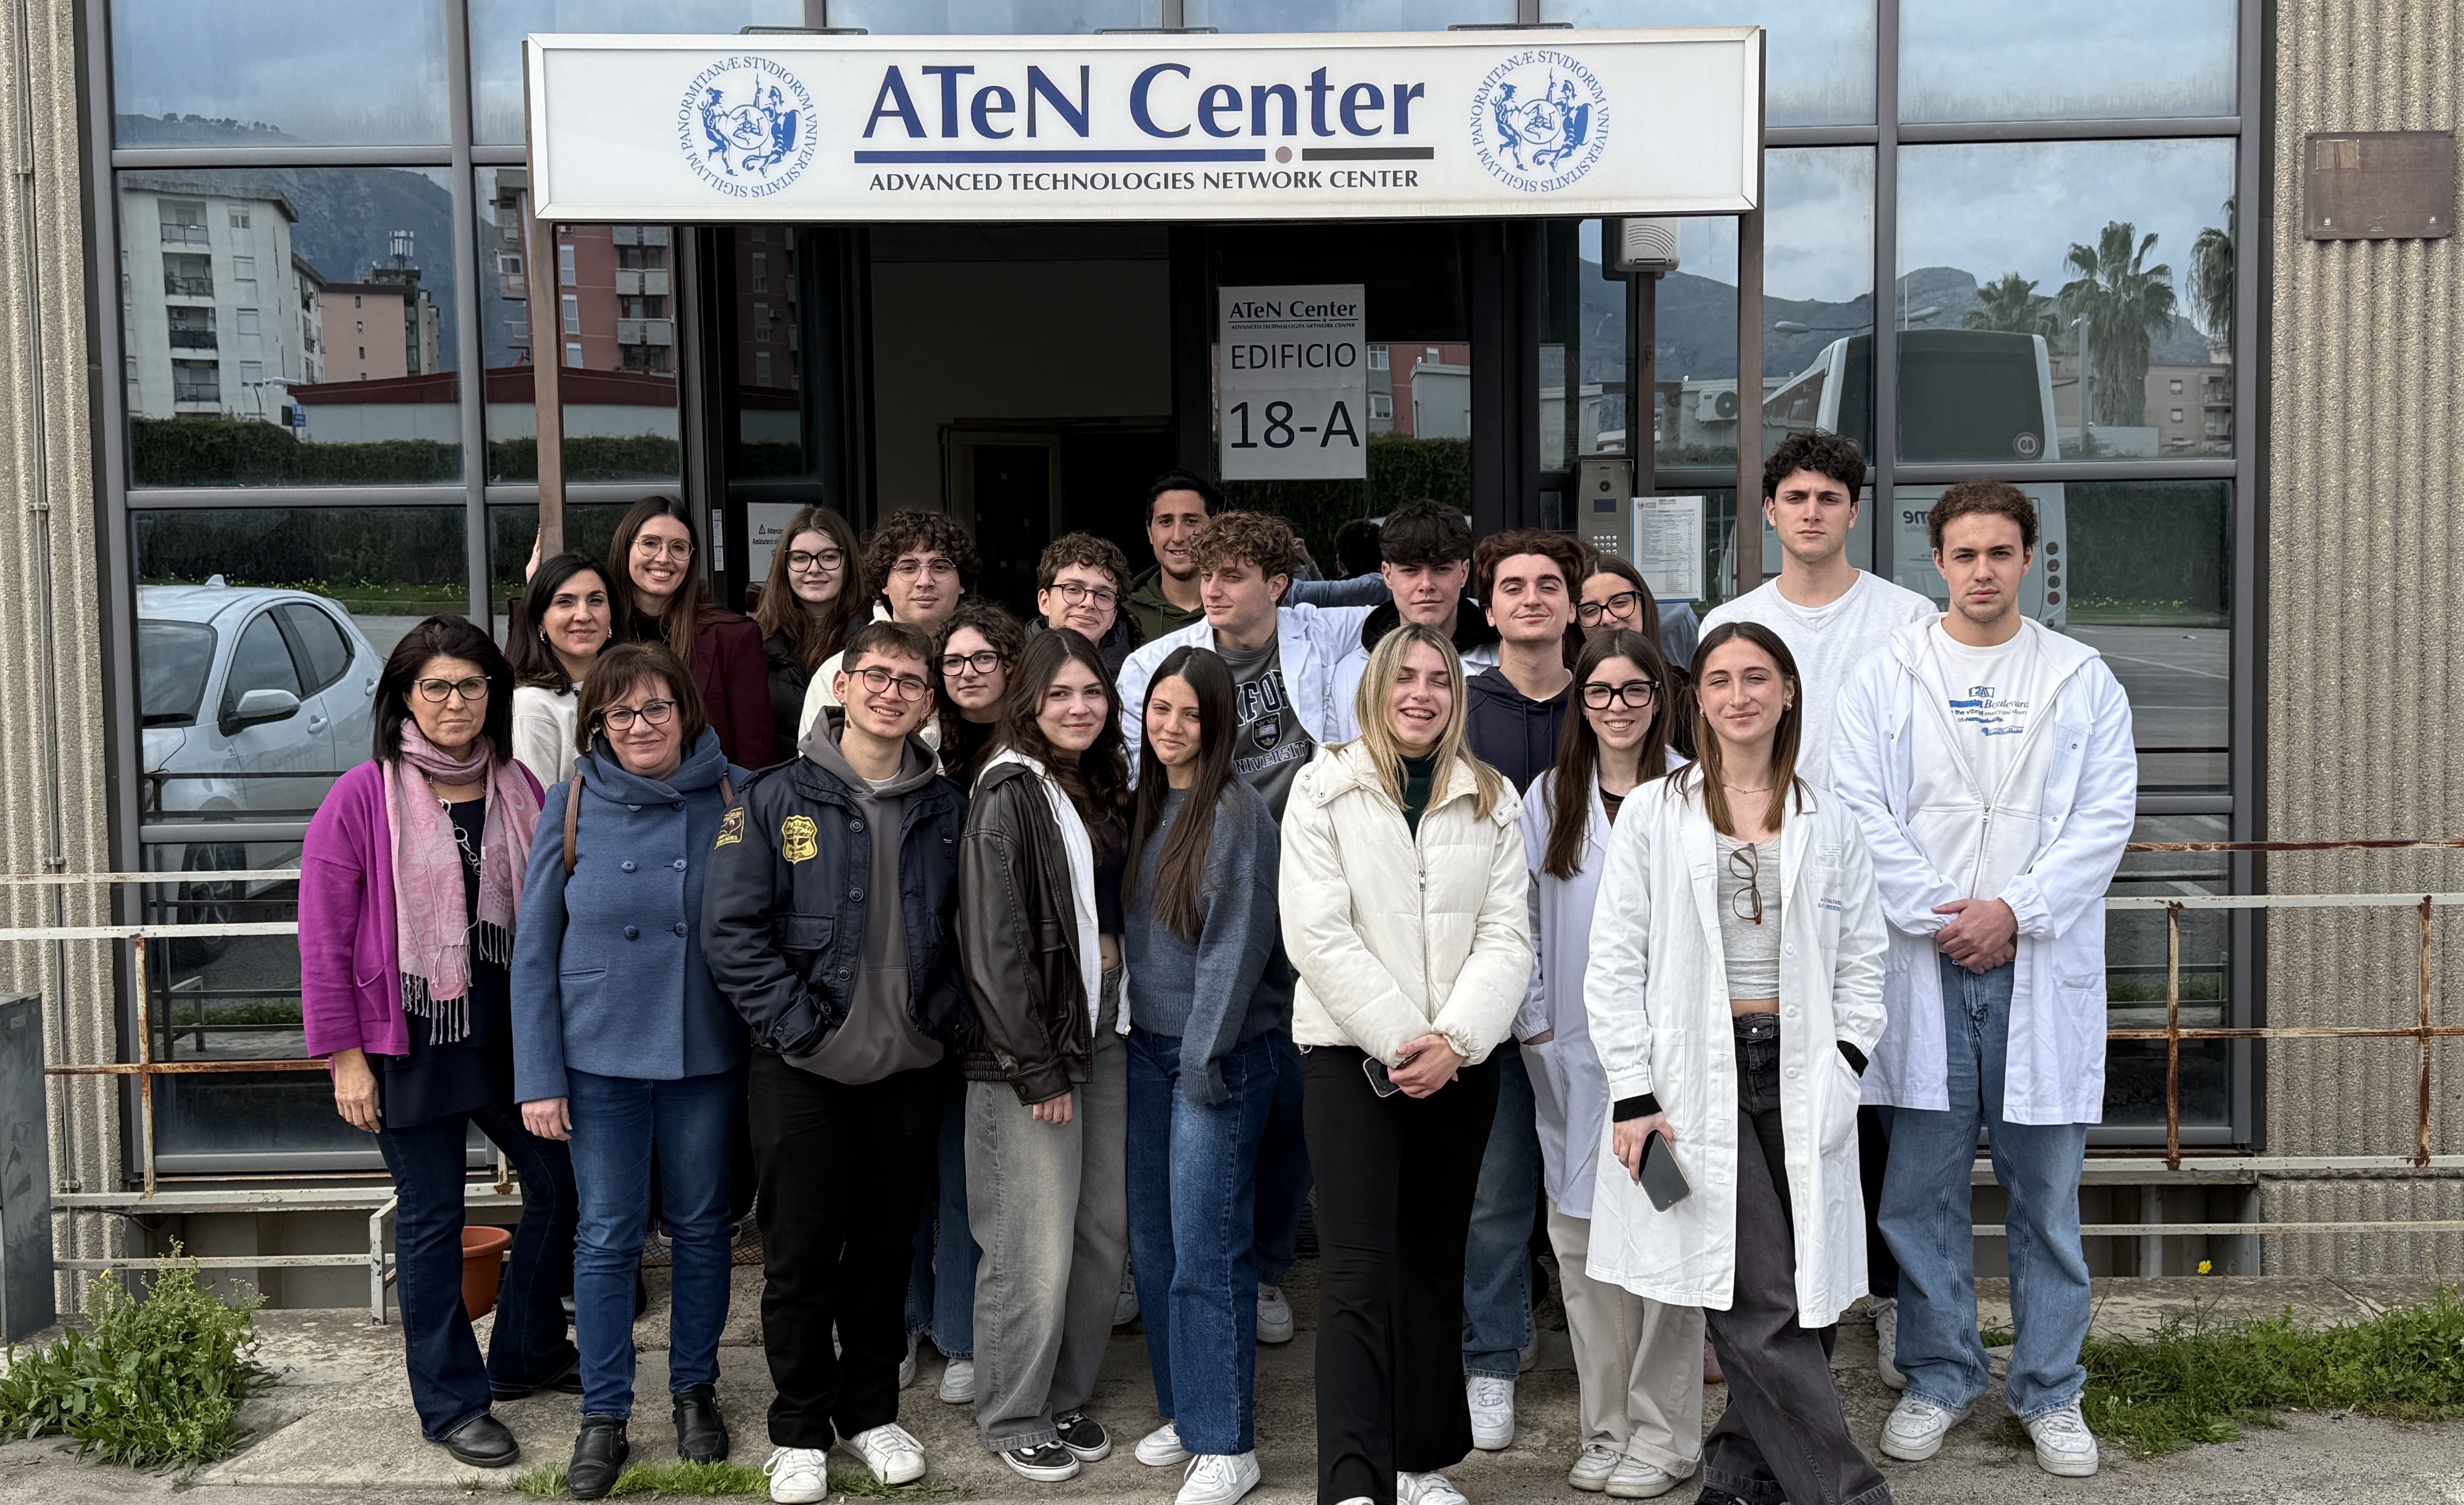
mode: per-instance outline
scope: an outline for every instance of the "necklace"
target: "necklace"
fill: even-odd
[[[1724,781],[1723,786],[1725,791],[1731,793],[1744,793],[1748,794],[1766,793],[1770,792],[1772,786],[1763,786],[1755,788],[1728,785]]]
[[[464,862],[474,872],[480,868],[482,861],[482,851],[473,844],[460,823],[451,819],[451,803],[440,798],[439,805],[447,811],[450,825],[458,850]]]

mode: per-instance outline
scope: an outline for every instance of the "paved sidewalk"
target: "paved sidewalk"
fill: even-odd
[[[262,1313],[263,1357],[284,1373],[280,1387],[251,1408],[259,1440],[240,1454],[197,1475],[190,1497],[240,1505],[309,1505],[360,1500],[460,1501],[568,1453],[578,1407],[572,1396],[539,1397],[497,1408],[525,1444],[524,1462],[508,1472],[467,1470],[420,1439],[408,1408],[396,1329],[373,1327],[348,1311]],[[2358,1417],[2295,1416],[2280,1429],[2252,1429],[2243,1441],[2138,1464],[2107,1453],[2103,1474],[2088,1482],[2055,1481],[2036,1470],[2020,1432],[1992,1414],[1987,1402],[1938,1458],[1923,1465],[1882,1463],[1896,1498],[1909,1505],[2046,1500],[2160,1502],[2388,1499],[2464,1505],[2464,1426],[2403,1427]],[[1155,1421],[1141,1339],[1116,1335],[1092,1411],[1115,1435],[1115,1455],[1064,1486],[1020,1482],[977,1443],[968,1408],[942,1405],[933,1391],[941,1363],[929,1348],[900,1419],[925,1445],[937,1487],[976,1501],[1171,1501],[1179,1472],[1143,1469],[1129,1452]],[[2260,1316],[2287,1307],[2317,1322],[2350,1322],[2428,1295],[2429,1281],[2100,1280],[2099,1332],[2148,1332],[2169,1312],[2211,1302],[2222,1317]],[[1519,1385],[1520,1431],[1513,1449],[1475,1455],[1452,1474],[1475,1505],[1510,1501],[1583,1501],[1563,1479],[1575,1449],[1575,1386],[1564,1333],[1546,1332],[1539,1364]],[[1293,1343],[1260,1351],[1260,1505],[1304,1505],[1314,1498],[1311,1351],[1315,1311],[1314,1265],[1304,1263],[1288,1290],[1302,1332]],[[125,1505],[175,1494],[172,1480],[77,1463],[54,1440],[0,1446],[0,1503]],[[758,1340],[758,1271],[739,1271],[720,1390],[736,1437],[735,1461],[758,1467],[767,1453],[761,1414],[770,1395]],[[639,1461],[673,1456],[664,1395],[665,1271],[652,1271],[654,1301],[640,1329],[642,1410],[632,1439]],[[1871,1322],[1855,1316],[1843,1323],[1835,1362],[1854,1426],[1869,1449],[1893,1398],[1874,1376]],[[2002,1282],[1986,1282],[1986,1322],[2008,1322]],[[1665,1498],[1683,1505],[1695,1495],[1691,1482]],[[1705,1407],[1716,1417],[1726,1394],[1715,1385]]]

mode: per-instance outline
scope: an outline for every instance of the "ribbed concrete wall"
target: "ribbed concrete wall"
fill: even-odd
[[[2268,561],[2267,836],[2278,840],[2464,835],[2464,245],[2451,240],[2312,244],[2300,234],[2305,136],[2315,131],[2457,128],[2464,22],[2452,0],[2285,0],[2278,9],[2273,178],[2272,379]],[[2273,1024],[2407,1025],[2418,1014],[2417,916],[2410,912],[2285,912],[2269,921],[2267,1005]],[[2269,1052],[2268,1148],[2279,1154],[2408,1154],[2414,1148],[2417,1053],[2413,1044],[2331,1041],[2277,1044]],[[2267,1220],[2464,1219],[2464,1182],[2407,1186],[2280,1182],[2264,1191]],[[2464,1235],[2270,1238],[2262,1257],[2270,1274],[2464,1271]],[[2464,856],[2359,856],[2272,861],[2269,885],[2277,892],[2464,890]],[[2433,1056],[2432,1148],[2464,1152],[2464,1046],[2446,1041]],[[2435,922],[2433,1018],[2463,1020],[2454,979],[2464,976],[2464,923]]]
[[[29,0],[0,10],[0,341],[6,363],[0,392],[0,493],[8,503],[0,523],[0,873],[35,874],[56,860],[66,872],[108,871],[98,524],[88,385],[87,304],[75,12],[68,0]],[[49,1059],[100,1062],[115,1058],[109,947],[84,942],[60,946],[0,945],[0,992],[39,992],[45,998]],[[66,1087],[55,1080],[50,1106],[57,1185],[116,1190],[121,1153],[113,1087],[91,1079]],[[0,924],[24,927],[56,912],[72,923],[107,923],[106,892],[0,886]],[[104,1253],[98,1240],[120,1234],[112,1220],[90,1216],[55,1221],[63,1256]]]

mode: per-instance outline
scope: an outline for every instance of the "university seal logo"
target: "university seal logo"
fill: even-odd
[[[1573,55],[1554,49],[1534,49],[1514,55],[1490,72],[1474,94],[1469,126],[1476,156],[1493,176],[1523,192],[1548,192],[1567,187],[1585,176],[1605,151],[1609,121],[1605,91],[1595,76]]]
[[[731,197],[769,197],[789,185],[812,159],[816,150],[813,99],[802,80],[773,58],[746,55],[727,58],[707,67],[693,79],[678,106],[677,120],[679,146],[693,174],[710,186]]]

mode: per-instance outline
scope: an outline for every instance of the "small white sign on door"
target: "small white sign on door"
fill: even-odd
[[[1368,383],[1363,290],[1360,284],[1220,288],[1217,386],[1220,465],[1223,479],[1364,479]]]
[[[1699,496],[1639,496],[1632,499],[1631,561],[1642,574],[1656,600],[1662,601],[1695,601],[1704,597],[1705,498]]]
[[[795,502],[755,502],[746,504],[747,529],[747,580],[758,585],[767,580],[776,550],[784,544],[783,532],[786,525],[805,504]]]

